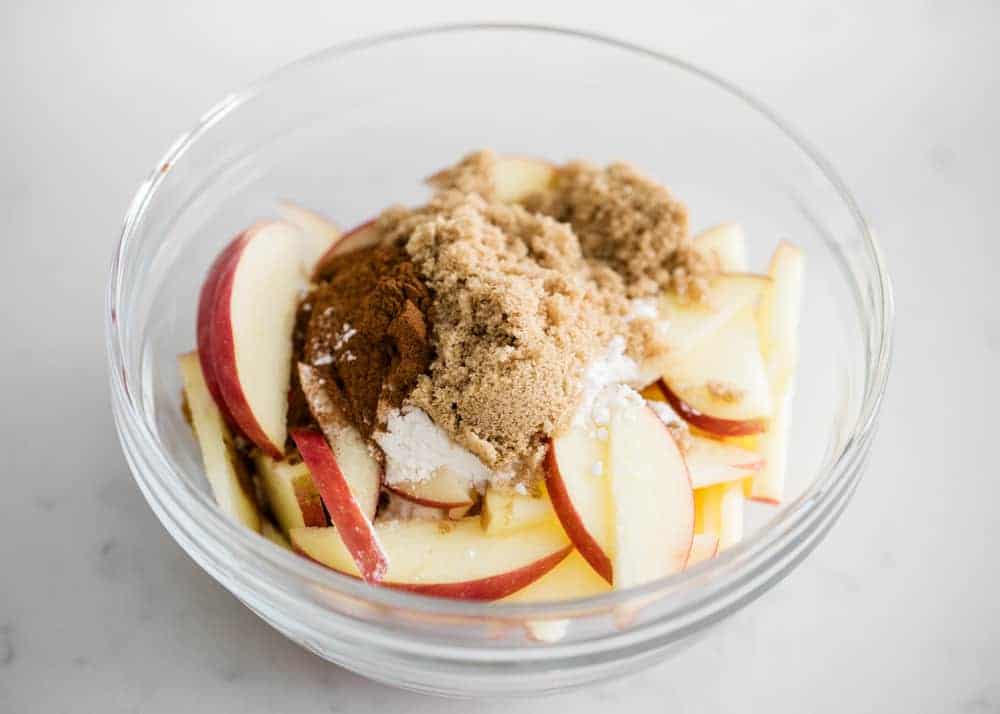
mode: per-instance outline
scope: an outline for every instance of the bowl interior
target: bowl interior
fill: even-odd
[[[177,355],[193,349],[195,308],[200,284],[214,255],[238,231],[259,218],[276,215],[276,201],[288,198],[324,213],[347,228],[393,203],[417,204],[428,195],[421,179],[479,146],[558,161],[581,157],[599,163],[625,159],[673,189],[688,205],[695,231],[726,220],[742,223],[748,236],[752,270],[764,271],[778,239],[787,238],[804,249],[807,259],[799,373],[789,465],[789,504],[793,504],[842,452],[855,430],[871,375],[873,335],[870,290],[875,258],[863,226],[836,185],[793,139],[743,97],[690,68],[630,49],[569,34],[511,29],[431,32],[319,54],[225,101],[205,116],[195,134],[181,140],[151,180],[156,190],[140,192],[123,249],[116,306],[124,375],[138,393],[139,407],[164,457],[197,488],[207,493],[198,452],[181,414]],[[748,508],[749,534],[765,527],[783,508],[753,505]]]

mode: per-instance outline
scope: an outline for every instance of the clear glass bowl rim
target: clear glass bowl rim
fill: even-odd
[[[225,551],[254,559],[265,571],[326,588],[364,602],[420,614],[518,621],[570,617],[581,612],[608,611],[631,600],[670,594],[672,601],[652,620],[636,626],[649,631],[697,611],[713,611],[713,601],[723,606],[731,592],[749,589],[749,595],[741,598],[740,607],[766,591],[812,550],[821,538],[810,538],[820,526],[824,532],[833,524],[857,485],[876,426],[889,372],[892,348],[893,302],[890,280],[873,233],[850,192],[827,160],[764,104],[729,82],[673,56],[597,33],[542,24],[514,23],[456,23],[389,32],[334,45],[283,66],[241,90],[230,94],[205,113],[193,128],[179,137],[142,183],[128,208],[112,259],[105,306],[106,340],[114,415],[124,448],[137,481],[149,499],[144,479],[155,479],[185,512],[187,522],[197,524]],[[851,215],[872,259],[863,276],[866,284],[852,286],[872,302],[866,334],[868,340],[863,392],[856,420],[842,450],[834,456],[805,492],[761,530],[712,560],[692,569],[634,589],[565,602],[537,604],[484,603],[442,599],[369,586],[292,554],[225,517],[209,496],[182,473],[163,450],[141,403],[138,386],[126,380],[126,352],[118,317],[128,247],[166,175],[161,167],[176,165],[199,138],[243,104],[291,74],[310,65],[370,47],[444,33],[493,31],[547,33],[601,44],[658,61],[707,81],[747,104],[799,148],[835,190]],[[783,556],[805,541],[809,544],[788,563]],[[262,580],[251,565],[244,578]],[[138,468],[132,459],[141,456],[147,469]],[[265,591],[282,584],[272,579]]]

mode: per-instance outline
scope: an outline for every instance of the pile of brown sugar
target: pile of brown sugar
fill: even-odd
[[[546,438],[557,431],[568,418],[577,399],[582,370],[619,327],[628,307],[620,295],[601,289],[590,277],[590,270],[569,227],[520,207],[488,202],[477,194],[444,190],[426,206],[415,211],[392,211],[383,216],[382,225],[390,240],[406,240],[406,249],[434,295],[431,313],[436,357],[408,399],[492,469],[509,474],[533,472],[543,457]]]
[[[305,325],[297,358],[317,369],[331,399],[340,406],[364,435],[368,438],[382,420],[381,410],[400,406],[415,385],[419,375],[426,373],[432,354],[427,316],[431,303],[430,294],[400,242],[392,242],[335,257],[324,269],[325,279],[310,292],[299,307],[299,325]]]
[[[713,269],[691,248],[686,209],[665,189],[620,163],[603,170],[578,162],[557,169],[552,190],[530,197],[523,207],[495,201],[491,174],[497,158],[491,152],[478,152],[431,179],[438,192],[427,205],[414,209],[390,208],[377,219],[382,241],[378,247],[339,256],[325,268],[322,279],[299,308],[300,336],[295,356],[322,371],[332,398],[341,405],[366,437],[383,428],[389,412],[406,404],[422,408],[435,423],[497,473],[530,479],[538,470],[548,439],[568,423],[579,399],[583,372],[618,334],[627,338],[629,355],[637,362],[662,350],[654,319],[630,317],[633,298],[654,296],[666,288],[696,294]]]

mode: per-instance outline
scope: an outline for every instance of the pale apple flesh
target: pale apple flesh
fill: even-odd
[[[493,171],[489,179],[492,185],[494,198],[499,202],[511,204],[520,203],[533,194],[544,192],[551,188],[556,176],[555,166],[545,161],[526,157],[508,156],[497,158],[493,165]],[[425,180],[432,186],[439,186],[448,169],[434,174]]]
[[[425,481],[404,481],[385,485],[386,489],[414,503],[433,508],[447,509],[455,517],[460,517],[465,514],[456,512],[461,509],[467,510],[475,503],[469,485],[460,475],[445,467],[440,467]]]
[[[726,273],[745,273],[748,269],[748,264],[746,244],[744,232],[741,226],[735,223],[724,223],[708,229],[694,238],[694,246],[696,250],[711,257],[717,265],[719,270]]]
[[[277,523],[285,534],[293,528],[308,526],[324,526],[328,523],[321,499],[308,468],[303,461],[291,462],[287,460],[277,461],[265,454],[257,454],[255,461],[263,492]]]
[[[209,334],[214,372],[229,414],[242,433],[262,450],[275,458],[282,458],[287,434],[286,420],[292,348],[291,338],[300,292],[305,283],[301,269],[300,236],[296,229],[284,223],[262,222],[249,229],[240,241],[239,248],[227,262],[216,287]]]
[[[718,553],[719,547],[719,538],[717,534],[713,533],[696,533],[693,538],[690,554],[686,568],[690,568],[700,563],[715,558]]]
[[[611,557],[613,540],[613,514],[610,504],[609,482],[606,476],[608,456],[607,442],[593,436],[590,429],[584,426],[576,426],[551,442],[545,460],[546,487],[555,513],[570,539],[583,557],[609,583],[613,583],[613,567]],[[595,464],[600,466],[600,474],[595,474]]]
[[[313,274],[314,278],[322,276],[325,270],[329,267],[329,263],[336,257],[374,246],[379,244],[381,240],[381,233],[378,229],[375,219],[370,219],[346,232],[323,253],[314,263]]]
[[[772,287],[762,300],[759,313],[762,349],[767,365],[775,411],[769,430],[760,437],[760,450],[767,462],[752,480],[749,495],[750,500],[779,504],[784,496],[791,418],[791,409],[798,354],[798,328],[801,310],[804,257],[799,249],[783,241],[776,250],[771,262],[769,273],[772,279]]]
[[[380,585],[423,594],[460,599],[495,600],[525,588],[554,568],[573,551],[561,529],[556,524],[545,524],[504,536],[490,536],[484,533],[477,518],[473,517],[446,523],[425,520],[383,521],[375,524],[375,533],[386,553],[388,566]],[[296,550],[319,563],[345,574],[357,577],[360,573],[355,560],[337,528],[304,528],[291,531],[291,541]]]
[[[738,480],[750,477],[760,470],[764,464],[764,458],[758,453],[719,440],[693,435],[684,455],[693,488],[698,489],[719,483]]]
[[[614,516],[613,583],[616,590],[637,586],[682,570],[689,557],[694,529],[694,504],[690,480],[683,456],[668,428],[637,393],[633,398],[620,400],[611,408],[609,472]]]
[[[372,520],[376,513],[382,481],[382,467],[374,455],[372,449],[348,418],[328,395],[317,370],[303,363],[298,364],[300,384],[313,417],[323,432],[336,460],[350,487],[351,492],[368,519]]]
[[[292,432],[292,436],[305,462],[309,468],[330,518],[359,572],[366,581],[377,582],[383,579],[388,569],[387,559],[366,513],[361,508],[323,435],[311,430],[300,429]]]
[[[499,488],[491,485],[487,489],[482,501],[481,520],[484,531],[491,535],[513,532],[524,528],[528,528],[557,518],[547,494],[521,494],[507,488]]]
[[[201,453],[206,476],[216,502],[227,516],[255,531],[260,531],[261,520],[252,491],[252,486],[235,450],[231,433],[208,389],[197,352],[192,352],[179,356],[179,364],[192,425]]]
[[[320,257],[326,254],[341,238],[342,234],[340,230],[334,223],[324,216],[310,209],[290,201],[281,201],[279,205],[279,212],[283,219],[300,230],[303,238],[302,257],[304,273],[308,275],[312,273]]]
[[[695,491],[695,524],[694,529],[696,534],[710,534],[718,537],[718,550],[722,551],[736,544],[742,540],[744,529],[744,506],[743,483],[739,481],[722,483]]]

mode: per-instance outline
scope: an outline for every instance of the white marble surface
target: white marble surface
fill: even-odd
[[[0,262],[9,272],[0,283],[3,491],[0,500],[0,712],[420,712],[664,711],[679,712],[1000,712],[1000,608],[997,466],[987,455],[987,400],[1000,396],[992,370],[1000,356],[1000,320],[993,271],[1000,263],[995,223],[1000,116],[1000,6],[992,0],[901,2],[698,2],[666,11],[617,2],[565,12],[539,3],[509,0],[479,14],[467,3],[315,2],[13,2],[0,5]],[[546,700],[462,704],[417,697],[375,685],[324,663],[272,632],[198,569],[165,534],[135,488],[120,454],[108,410],[101,317],[105,270],[121,217],[136,184],[173,138],[224,92],[314,48],[388,27],[474,18],[545,20],[602,30],[677,53],[742,83],[802,129],[838,166],[880,232],[898,293],[897,357],[880,436],[867,480],[834,533],[788,580],[680,659],[617,683]]]

